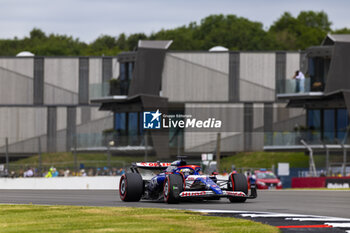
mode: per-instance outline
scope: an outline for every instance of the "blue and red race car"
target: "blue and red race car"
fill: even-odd
[[[223,197],[227,198],[232,202],[244,202],[249,198],[256,198],[257,194],[255,184],[250,183],[250,195],[248,195],[248,183],[246,177],[242,174],[233,172],[229,174],[228,179],[218,179],[215,174],[209,175],[201,175],[200,166],[196,165],[187,165],[186,161],[181,159],[171,163],[151,162],[153,163],[143,162],[133,164],[130,173],[126,173],[120,178],[119,191],[121,201],[132,202],[138,201],[142,199],[147,200],[159,200],[164,199],[164,201],[170,204],[174,203],[178,203],[182,200],[187,199],[197,199],[218,200]]]

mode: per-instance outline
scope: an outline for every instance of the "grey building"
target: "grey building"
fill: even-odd
[[[110,127],[113,123],[113,117],[111,113],[98,111],[98,106],[90,104],[90,98],[94,96],[101,96],[104,87],[100,84],[119,76],[119,64],[116,57],[0,57],[0,152],[4,157],[6,137],[8,139],[9,151],[13,156],[24,156],[39,152],[39,138],[42,152],[53,152],[70,151],[77,135],[87,135],[100,134],[102,130]]]
[[[197,154],[215,151],[217,134],[221,132],[221,153],[231,154],[234,152],[245,151],[263,150],[266,132],[278,131],[287,125],[293,127],[297,124],[303,124],[305,120],[305,110],[301,109],[285,108],[286,102],[277,100],[276,95],[286,80],[291,78],[296,70],[302,69],[305,62],[305,54],[298,52],[269,51],[263,52],[245,52],[229,51],[219,52],[197,51],[183,52],[166,50],[171,41],[140,41],[137,51],[118,54],[118,60],[120,64],[120,74],[118,84],[114,95],[94,99],[90,102],[101,104],[101,110],[114,112],[114,127],[118,137],[127,137],[126,144],[132,146],[144,145],[147,140],[158,157],[166,157],[179,152],[187,154]],[[142,130],[142,111],[160,109],[163,114],[174,115],[190,115],[195,118],[202,119],[214,118],[222,120],[224,125],[219,129],[209,129],[203,130],[174,128],[159,130]]]
[[[168,51],[170,41],[141,41],[136,51],[122,53],[113,57],[0,57],[0,154],[5,155],[5,137],[9,140],[9,152],[15,155],[24,156],[38,152],[40,138],[41,150],[51,152],[69,151],[74,147],[83,150],[103,150],[112,140],[111,149],[116,153],[154,153],[160,158],[165,158],[178,153],[191,154],[211,153],[215,151],[217,134],[221,132],[221,152],[227,154],[243,151],[259,151],[275,143],[279,135],[284,135],[286,131],[305,124],[307,119],[306,110],[298,105],[292,105],[286,98],[279,96],[294,88],[287,85],[296,70],[307,70],[308,58],[304,52],[267,51],[263,52],[235,51],[212,52],[206,51]],[[142,126],[143,118],[142,111],[160,109],[163,114],[174,115],[189,115],[199,119],[213,118],[222,120],[223,124],[220,129],[204,129],[206,130],[173,128],[158,130],[144,130]]]
[[[328,35],[324,40],[320,46],[315,46],[308,48],[305,52],[307,62],[305,72],[307,74],[305,79],[298,83],[297,80],[286,80],[282,86],[283,88],[277,94],[277,99],[288,103],[287,107],[304,109],[306,112],[306,119],[301,126],[298,133],[306,140],[313,144],[347,144],[347,130],[349,125],[350,97],[349,93],[350,83],[350,69],[347,63],[350,55],[350,35]],[[285,127],[289,132],[294,131]],[[297,86],[303,86],[301,90]],[[294,143],[297,147],[298,142]],[[277,142],[274,146],[278,146]]]
[[[350,54],[350,35],[327,35],[321,45],[308,48],[305,52],[306,64],[304,72],[307,74],[305,80],[287,80],[283,81],[281,87],[277,93],[277,101],[287,101],[287,107],[303,109],[306,113],[306,119],[293,129],[287,126],[282,127],[285,133],[277,132],[269,135],[269,141],[265,143],[264,150],[305,150],[305,146],[300,142],[304,139],[310,150],[326,155],[326,171],[329,172],[333,167],[344,175],[349,173],[347,153],[349,149],[349,138],[350,88],[350,68],[349,64]],[[331,160],[331,154],[338,155],[338,158]],[[343,159],[338,159],[340,154]]]

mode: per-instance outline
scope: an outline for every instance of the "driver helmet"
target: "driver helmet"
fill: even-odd
[[[181,172],[186,176],[195,174],[194,173],[194,171],[192,169],[188,168],[184,168],[179,171]]]

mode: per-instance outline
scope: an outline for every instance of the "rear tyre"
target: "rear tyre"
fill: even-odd
[[[171,174],[167,176],[164,182],[163,195],[164,193],[164,201],[169,204],[177,204],[180,202],[180,198],[179,194],[183,191],[183,180],[181,175],[173,174]]]
[[[119,187],[119,192],[121,200],[127,202],[136,202],[140,200],[143,192],[143,181],[141,175],[137,173],[127,173],[123,175],[122,175],[120,180]]]
[[[247,196],[248,192],[248,183],[247,178],[242,174],[236,173],[229,175],[228,186],[229,186],[228,189],[230,189],[234,191],[240,191],[246,194]],[[235,203],[239,202],[241,203],[245,202],[247,198],[245,197],[229,197],[230,202]]]

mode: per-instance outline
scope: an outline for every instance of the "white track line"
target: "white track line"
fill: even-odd
[[[323,222],[324,225],[328,225],[333,227],[336,228],[345,228],[346,233],[350,233],[350,219],[348,218],[344,218],[324,216],[309,215],[297,214],[282,213],[264,212],[250,211],[228,210],[218,210],[196,209],[189,209],[192,211],[204,213],[227,213],[238,214],[243,217],[260,218],[283,218],[288,221],[306,221]]]
[[[323,224],[328,225],[329,225],[336,228],[350,228],[350,223],[333,223],[327,222]]]
[[[218,210],[202,209],[187,209],[187,210],[196,212],[207,213],[233,213],[237,214],[242,213],[251,213],[254,211],[243,211],[227,210]],[[263,213],[267,213],[265,212],[260,212]]]
[[[329,218],[325,217],[325,218],[316,217],[318,218],[286,218],[286,220],[299,221],[325,221],[323,222],[330,221],[344,221],[348,222],[349,221],[350,223],[350,219],[344,218],[343,218],[327,217]]]
[[[282,218],[293,217],[302,217],[306,215],[294,214],[283,214],[277,213],[261,214],[257,214],[253,213],[255,214],[241,214],[241,216],[246,217],[257,218],[261,217],[262,218],[274,218],[278,217]]]

